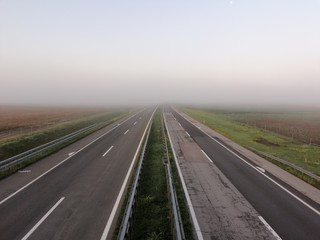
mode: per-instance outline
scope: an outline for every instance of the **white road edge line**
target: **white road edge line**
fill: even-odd
[[[177,157],[175,153],[174,149],[172,150],[175,162],[179,175],[184,192],[187,202],[190,212],[190,213],[193,223],[196,233],[198,240],[202,240],[204,239],[194,210],[189,194],[183,177],[181,170],[178,163]],[[171,138],[170,133],[167,126],[165,114],[163,114],[165,126],[167,131],[169,140],[172,147],[173,148],[173,144]]]
[[[265,169],[264,169],[260,167],[256,166],[257,169],[262,172],[265,173]]]
[[[148,128],[155,112],[157,108],[156,108],[152,114],[147,125],[145,129],[142,137],[139,144],[132,161],[126,176],[122,185],[120,191],[118,195],[115,203],[113,207],[110,215],[100,240],[106,240],[112,224],[114,220],[115,215],[120,203],[120,201],[122,197],[130,175],[136,161],[136,159],[138,156],[139,151],[142,144]]]
[[[201,129],[199,128],[200,130],[210,138],[216,142],[228,151],[237,157],[245,163],[254,169],[272,182],[280,188],[286,192],[304,205],[317,214],[320,215],[320,212],[294,194],[290,191],[274,180],[268,176],[264,173],[258,170],[257,168],[237,154],[221,143],[215,139],[207,133]],[[183,117],[180,113],[177,112],[177,114],[178,114],[183,118],[194,126],[197,127],[196,125],[187,119]]]
[[[104,158],[108,153],[114,146],[112,145],[103,155]]]
[[[25,240],[29,238],[32,233],[43,223],[46,219],[58,206],[65,198],[66,197],[62,197],[48,212],[44,215],[30,231],[20,240]]]
[[[0,205],[2,204],[20,192],[38,180],[65,162],[89,146],[115,129],[122,124],[127,121],[139,113],[136,113],[127,119],[121,122],[120,125],[119,124],[112,128],[108,131],[97,138],[76,152],[71,156],[68,157],[62,161],[45,172],[27,184],[19,189],[15,192],[10,195],[1,201],[0,200]]]
[[[186,130],[186,134],[188,135],[189,138],[190,136],[190,135]]]
[[[209,156],[201,149],[202,152],[211,163],[213,163],[213,162]]]
[[[272,227],[268,224],[262,216],[258,216],[258,217],[260,220],[273,235],[277,240],[281,240],[280,236],[276,233]]]
[[[129,129],[125,131],[124,135],[126,135],[129,131]]]

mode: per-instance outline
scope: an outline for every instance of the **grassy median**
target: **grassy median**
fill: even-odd
[[[162,160],[163,154],[161,128],[161,117],[159,109],[155,114],[145,155],[145,160],[140,183],[139,191],[135,213],[133,232],[133,236],[132,239],[146,239],[159,240],[172,239],[170,225],[171,227],[170,214],[168,204],[166,178],[165,169]]]

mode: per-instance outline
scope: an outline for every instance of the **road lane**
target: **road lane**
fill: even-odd
[[[284,186],[316,210],[315,212],[297,199],[264,176],[261,172],[253,168],[242,160],[237,156],[210,138],[198,128],[193,125],[172,109],[171,110],[174,116],[181,125],[191,136],[194,140],[209,157],[214,163],[260,214],[280,236],[282,239],[319,239],[320,233],[320,218],[317,212],[320,208],[318,204],[295,192],[295,190],[278,180],[279,183]],[[251,162],[247,158],[246,161]]]
[[[122,124],[81,151],[72,155],[70,159],[57,167],[35,182],[27,187],[17,194],[0,205],[0,215],[1,219],[0,226],[0,239],[19,239],[23,238],[61,197],[65,197],[64,201],[53,211],[50,215],[32,234],[29,239],[100,239],[110,213],[138,146],[140,140],[152,113],[149,109],[147,117],[139,119],[143,113],[140,113]],[[106,151],[106,146],[114,146],[110,152],[104,157],[102,156]],[[132,130],[125,135],[124,132],[129,129]],[[137,123],[133,128],[133,122]]]

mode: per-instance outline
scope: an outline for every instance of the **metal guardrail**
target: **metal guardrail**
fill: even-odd
[[[194,239],[202,240],[205,238],[203,238],[201,230],[195,214],[195,212],[189,195],[180,167],[179,169],[179,165],[177,157],[173,148],[173,143],[171,138],[170,135],[166,121],[165,112],[163,115],[165,126],[169,141],[171,146],[172,152],[174,159],[175,163],[178,173],[181,183],[185,198],[185,199],[187,203],[187,208],[190,215],[190,220],[192,224],[193,229],[193,233]],[[172,113],[170,114],[174,117],[172,114]]]
[[[257,153],[263,156],[271,159],[276,161],[293,168],[294,169],[310,177],[316,179],[314,180],[320,181],[320,177],[298,166],[292,163],[277,157],[267,153],[257,150],[253,148],[250,148],[252,151]]]
[[[139,162],[137,169],[136,174],[133,185],[131,189],[127,205],[125,211],[124,216],[122,220],[117,240],[131,239],[132,233],[132,224],[134,217],[134,211],[136,202],[136,198],[138,194],[139,184],[141,177],[141,173],[143,168],[145,152],[147,146],[151,128],[152,125],[150,125],[148,130],[147,137],[145,141]],[[172,232],[174,239],[181,240],[185,240],[182,222],[179,209],[177,198],[173,181],[172,173],[170,164],[166,138],[163,134],[164,139],[164,145],[165,156],[163,160],[166,167],[166,172],[167,176],[169,192],[169,199],[171,208],[172,218]],[[162,124],[163,133],[165,134],[163,125]]]
[[[131,239],[132,229],[132,221],[134,216],[134,212],[139,185],[141,177],[141,173],[143,166],[146,147],[148,142],[151,128],[152,124],[150,124],[148,131],[146,137],[147,135],[141,154],[136,172],[136,174],[133,185],[132,186],[127,205],[125,211],[124,216],[121,223],[119,233],[117,238],[118,240]]]
[[[171,213],[172,224],[171,228],[174,239],[181,240],[185,240],[185,236],[182,222],[181,217],[178,201],[174,184],[174,180],[172,175],[172,171],[170,161],[168,147],[167,139],[164,125],[164,121],[163,116],[161,119],[162,129],[164,152],[164,158],[163,160],[166,167],[167,182],[169,193],[169,197]]]
[[[4,170],[8,168],[19,164],[35,156],[55,147],[68,141],[73,138],[74,138],[87,131],[91,130],[99,125],[103,124],[101,123],[97,124],[94,124],[76,131],[71,133],[67,135],[52,141],[37,147],[24,152],[10,158],[0,161],[0,170]]]

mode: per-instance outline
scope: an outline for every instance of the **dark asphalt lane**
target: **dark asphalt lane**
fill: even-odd
[[[115,202],[146,127],[153,112],[149,109],[136,115],[75,155],[17,194],[0,205],[0,239],[7,240],[22,239],[48,212],[60,199],[62,201],[28,238],[29,239],[100,239],[104,230]]]
[[[276,232],[282,239],[295,239],[299,240],[304,239],[320,239],[320,218],[319,214],[310,209],[253,168],[216,142],[172,109],[170,110],[173,114],[183,127],[212,160],[215,164],[250,203]],[[309,204],[319,212],[320,208],[318,204],[311,201],[305,198],[303,200]],[[282,183],[278,179],[277,182]],[[291,188],[290,191],[295,192]],[[299,197],[304,198],[300,194]],[[287,188],[290,187],[283,185]]]

